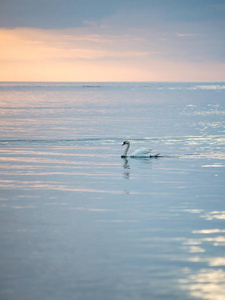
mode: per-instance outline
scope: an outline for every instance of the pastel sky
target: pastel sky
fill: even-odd
[[[225,0],[220,0],[9,0],[0,0],[0,81],[225,81]]]

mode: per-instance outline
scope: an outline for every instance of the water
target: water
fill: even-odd
[[[225,206],[224,202],[225,188],[225,83],[41,83],[0,83],[0,161],[0,237],[0,298],[4,300],[21,299],[26,300],[53,299],[97,300],[213,299],[224,299],[225,289]],[[121,159],[123,140],[131,140],[131,148],[149,147],[161,153],[164,157],[156,159]]]

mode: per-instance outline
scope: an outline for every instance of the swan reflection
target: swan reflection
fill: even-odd
[[[151,158],[142,158],[134,157],[136,158],[131,158],[132,160],[132,164],[134,167],[138,167],[138,169],[143,169],[143,170],[147,168],[148,169],[149,169],[149,165],[152,163]],[[130,179],[130,172],[131,166],[127,157],[123,157],[121,158],[123,161],[123,167],[125,171],[123,174],[126,179]]]
[[[122,158],[124,161],[123,168],[126,170],[123,174],[124,178],[126,179],[130,179],[130,173],[129,169],[130,171],[130,166],[129,162],[127,158]]]
[[[130,165],[128,159],[127,158],[123,158],[124,162],[123,166],[125,170],[126,169],[130,169]]]

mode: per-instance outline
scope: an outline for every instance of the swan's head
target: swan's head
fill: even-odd
[[[130,145],[130,142],[128,141],[124,141],[122,145],[122,146],[126,145]]]

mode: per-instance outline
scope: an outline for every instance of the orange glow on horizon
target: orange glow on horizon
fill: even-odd
[[[136,38],[115,36],[82,34],[75,30],[44,30],[24,28],[17,28],[15,29],[0,29],[0,36],[1,43],[0,56],[0,66],[2,71],[0,75],[0,81],[110,81],[205,81],[216,80],[220,81],[225,80],[225,64],[214,64],[194,63],[171,61],[160,56],[150,51],[146,51],[138,47],[141,41]],[[123,40],[125,40],[123,47],[121,45]],[[133,48],[129,47],[132,42]]]

